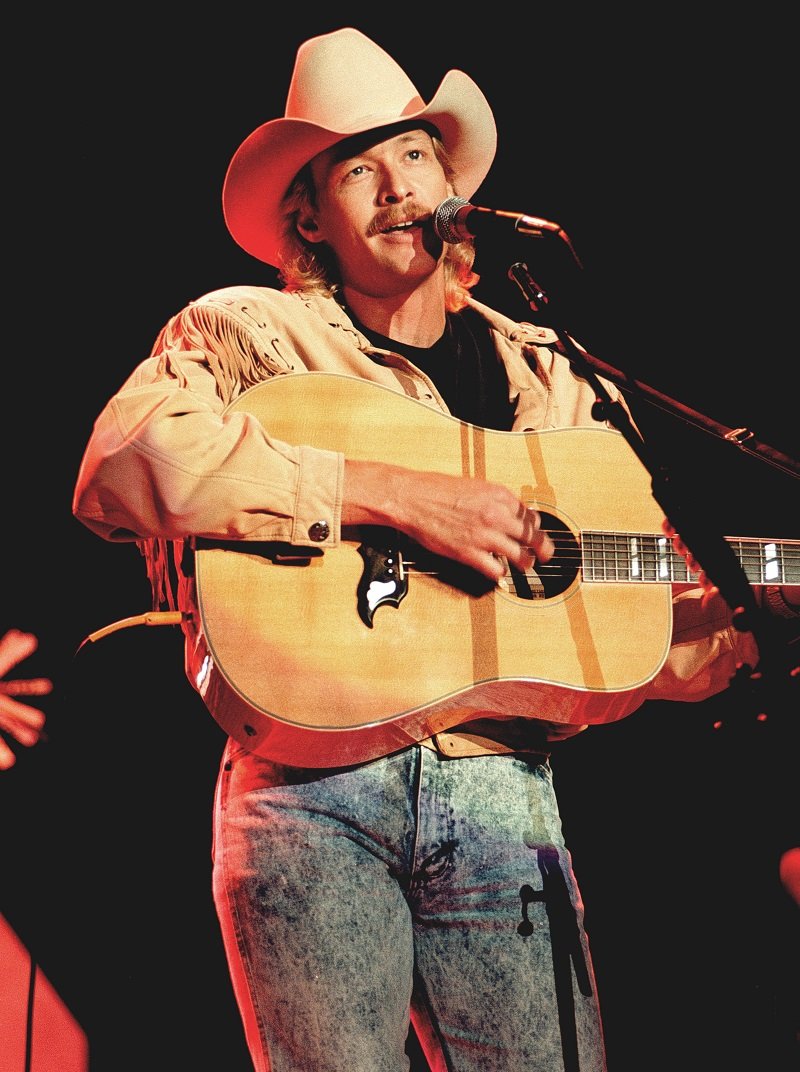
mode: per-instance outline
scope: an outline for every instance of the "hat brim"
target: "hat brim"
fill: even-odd
[[[333,130],[302,120],[281,117],[261,125],[246,138],[232,158],[223,185],[223,213],[228,229],[239,245],[256,258],[280,268],[282,236],[284,222],[281,203],[294,177],[314,156],[350,136],[404,121],[417,119],[433,124],[439,131],[453,167],[454,185],[459,196],[470,199],[486,176],[494,159],[497,137],[493,114],[486,98],[471,78],[462,71],[452,70],[446,74],[430,103],[423,108],[400,115],[372,116],[348,129]]]

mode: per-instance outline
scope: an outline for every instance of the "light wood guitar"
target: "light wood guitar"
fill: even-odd
[[[196,624],[188,667],[206,704],[223,729],[248,748],[292,765],[330,767],[374,758],[474,717],[497,712],[572,724],[612,722],[639,706],[637,690],[657,675],[670,643],[672,585],[691,582],[684,562],[661,532],[662,511],[652,496],[649,475],[620,433],[602,428],[571,428],[525,433],[487,431],[452,418],[381,386],[348,376],[310,373],[277,377],[246,391],[228,408],[255,417],[277,439],[342,452],[348,456],[489,479],[505,484],[540,513],[558,548],[554,559],[525,575],[513,572],[498,586],[419,547],[390,529],[345,530],[340,546],[326,550],[269,543],[196,541],[195,574],[200,621]],[[800,542],[739,538],[729,540],[751,584],[800,584]]]

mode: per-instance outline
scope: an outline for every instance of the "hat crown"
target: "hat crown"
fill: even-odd
[[[335,131],[361,130],[374,119],[379,126],[382,119],[390,120],[418,113],[425,105],[418,91],[401,67],[381,48],[355,28],[347,28],[312,38],[302,44],[298,51],[286,103],[285,118],[303,120]]]

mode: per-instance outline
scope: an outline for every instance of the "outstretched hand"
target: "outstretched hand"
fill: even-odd
[[[49,678],[4,680],[6,674],[32,654],[38,648],[38,638],[33,634],[12,627],[0,639],[0,770],[8,770],[16,761],[16,756],[1,735],[7,734],[23,746],[29,747],[39,742],[46,717],[40,710],[14,698],[18,696],[43,696],[49,694],[54,686]]]

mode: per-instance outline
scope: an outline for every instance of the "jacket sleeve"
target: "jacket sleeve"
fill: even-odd
[[[745,664],[755,668],[759,659],[758,647],[752,632],[740,632],[733,624],[733,615],[722,597],[716,594],[702,607],[703,589],[693,588],[679,593],[673,597],[673,619],[672,640],[666,661],[645,692],[643,699],[677,700],[686,702],[701,701],[725,690],[731,682],[739,666]]]
[[[337,453],[275,440],[255,416],[241,411],[225,412],[236,383],[245,382],[243,367],[253,383],[274,373],[262,360],[258,338],[249,338],[221,312],[189,306],[175,317],[160,334],[153,351],[103,409],[95,423],[80,466],[73,499],[74,517],[108,541],[130,541],[155,537],[178,539],[190,534],[220,538],[285,541],[302,545],[311,544],[309,529],[321,520],[327,523],[329,547],[339,539],[344,459]]]

